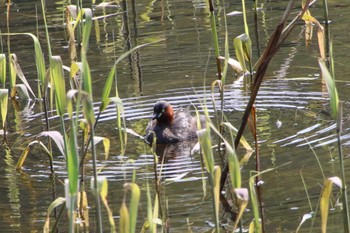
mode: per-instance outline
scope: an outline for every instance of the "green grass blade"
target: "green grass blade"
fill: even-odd
[[[255,230],[254,231],[255,233],[259,233],[262,232],[260,221],[259,212],[259,208],[256,191],[255,186],[255,179],[257,175],[256,175],[249,177],[249,184],[250,198],[252,203],[254,220],[254,226]]]
[[[48,88],[44,86],[45,82],[45,78],[46,72],[44,55],[43,54],[40,43],[37,37],[34,35],[30,33],[24,33],[24,35],[26,35],[30,36],[33,40],[34,43],[35,59],[36,66],[38,78],[38,84],[40,88],[39,95],[39,97],[44,96],[46,95],[45,90]]]
[[[123,199],[123,201],[120,208],[120,213],[119,228],[119,232],[122,233],[129,233],[130,231],[129,227],[130,225],[129,211],[128,210],[125,202]]]
[[[197,130],[198,140],[200,144],[203,155],[204,162],[206,169],[208,173],[213,173],[214,171],[214,159],[213,155],[211,139],[210,134],[210,129],[207,127],[206,129],[202,129],[198,131]]]
[[[241,177],[240,164],[237,156],[235,150],[220,133],[214,126],[212,123],[209,124],[211,128],[223,141],[224,142],[228,161],[229,171],[231,179],[231,184],[233,188],[241,188]]]
[[[130,228],[129,226],[130,233],[134,233],[136,230],[136,224],[137,220],[138,208],[140,197],[140,189],[138,185],[134,183],[130,183],[132,184],[129,184],[131,192],[131,197],[129,206],[130,214]]]
[[[220,232],[219,215],[220,194],[220,184],[221,170],[220,166],[215,166],[213,176],[213,188],[212,186],[213,192],[213,198],[214,204],[213,202],[214,208],[215,220],[216,232],[218,233]]]
[[[4,85],[6,81],[6,58],[5,54],[0,54],[0,84],[3,84]]]
[[[63,72],[62,59],[58,56],[52,56],[51,58],[51,62],[50,66],[51,76],[54,88],[55,97],[56,103],[56,107],[58,115],[62,117],[64,115],[66,106],[66,91],[65,80]]]
[[[245,72],[247,70],[245,62],[244,55],[243,44],[240,38],[239,37],[235,37],[234,40],[233,45],[235,49],[235,53],[238,60],[241,66],[243,71]]]
[[[103,90],[102,94],[102,98],[101,103],[99,109],[100,112],[104,111],[108,105],[110,101],[109,96],[112,88],[113,82],[115,76],[116,66],[113,66],[106,80]]]
[[[8,89],[0,89],[0,109],[2,124],[2,128],[5,129],[6,120],[7,116],[8,108]]]
[[[233,145],[232,143],[233,146],[234,144],[234,137],[232,136],[236,136],[238,131],[238,129],[237,129],[229,122],[226,122],[222,123],[222,124],[229,129]],[[240,142],[244,148],[248,151],[253,151],[252,147],[250,145],[243,135],[240,140]]]
[[[327,88],[330,100],[330,104],[333,118],[336,119],[337,117],[339,105],[339,101],[338,94],[335,83],[335,81],[332,77],[327,68],[324,61],[320,57],[318,60],[320,68],[321,68],[322,76],[322,77],[325,81]]]
[[[77,138],[76,134],[77,130],[73,124],[72,122],[71,127],[71,128],[69,132],[68,145],[67,165],[67,169],[69,181],[69,190],[71,195],[75,195],[78,193],[79,185],[79,160],[77,148],[78,143],[77,142]],[[73,122],[75,121],[70,121]]]
[[[10,78],[9,82],[10,86],[10,96],[11,98],[15,98],[16,94],[16,70],[15,65],[13,61],[16,56],[15,54],[10,54]]]
[[[90,125],[93,126],[95,123],[95,117],[93,107],[92,101],[90,96],[92,96],[87,94],[83,94],[82,97],[83,111],[85,118]]]
[[[243,14],[244,26],[245,34],[249,36],[249,29],[246,17],[247,13],[246,15],[245,0],[242,0],[242,8]]]
[[[85,18],[85,20],[83,30],[82,47],[82,51],[86,53],[88,49],[89,42],[92,25],[92,21],[93,15],[92,10],[89,8],[84,8],[83,10]]]

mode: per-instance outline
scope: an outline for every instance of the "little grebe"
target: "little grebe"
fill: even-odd
[[[154,114],[152,119],[149,123],[146,129],[146,133],[145,138],[148,143],[151,144],[153,143],[153,135],[152,130],[155,134],[157,144],[165,144],[174,143],[187,140],[192,140],[197,138],[197,125],[196,118],[191,116],[189,109],[180,109],[174,113],[173,107],[169,103],[165,101],[158,101],[154,107]],[[204,128],[205,123],[205,119],[201,118],[201,124]]]

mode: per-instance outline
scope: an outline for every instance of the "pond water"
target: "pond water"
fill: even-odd
[[[195,105],[201,110],[201,104],[205,98],[211,98],[210,85],[216,78],[216,69],[207,4],[205,0],[183,1],[128,1],[95,10],[96,16],[118,13],[120,14],[98,20],[99,31],[93,28],[88,57],[93,79],[94,101],[99,102],[105,80],[117,57],[129,49],[145,43],[159,41],[140,49],[122,61],[118,66],[118,90],[124,104],[127,127],[142,135],[151,115],[153,104],[160,99],[166,99],[176,107]],[[257,99],[258,135],[260,144],[261,170],[276,168],[261,177],[264,182],[262,189],[266,232],[295,232],[303,215],[316,210],[323,181],[323,176],[314,154],[319,158],[326,177],[339,175],[335,130],[325,89],[321,84],[320,71],[317,63],[318,51],[316,34],[312,41],[311,48],[305,48],[304,25],[301,21],[271,62]],[[10,149],[2,147],[0,165],[0,224],[1,232],[37,232],[42,231],[47,209],[55,197],[64,196],[62,181],[67,177],[64,157],[54,156],[54,165],[58,178],[54,185],[51,179],[48,160],[39,149],[34,148],[27,159],[21,172],[15,171],[15,166],[23,150],[44,128],[44,117],[38,103],[20,101],[16,111],[13,103],[9,105],[8,125]],[[170,232],[184,232],[191,228],[193,232],[210,232],[214,229],[207,223],[212,221],[212,207],[209,188],[205,197],[203,193],[203,178],[199,154],[191,155],[190,150],[193,145],[182,143],[165,149],[165,162],[161,169],[163,174],[162,192],[167,202],[167,211],[170,221]],[[109,182],[108,200],[116,221],[119,222],[119,208],[124,194],[123,184],[132,180],[133,172],[136,169],[136,181],[141,188],[142,194],[138,224],[140,230],[147,215],[146,183],[153,185],[154,172],[152,155],[148,146],[136,137],[129,135],[125,158],[121,158],[114,106],[110,106],[102,115],[96,134],[111,139],[111,154],[105,162],[102,147],[98,147],[100,174],[106,176]],[[349,152],[350,138],[349,125],[350,85],[348,60],[349,42],[348,21],[350,14],[350,4],[347,0],[329,1],[329,6],[335,63],[335,71],[340,98],[344,103],[344,122],[342,143],[345,157]],[[12,1],[10,20],[10,32],[37,32],[36,25],[37,17],[39,23],[38,34],[44,51],[47,51],[40,1]],[[257,58],[259,51],[255,41],[258,36],[261,48],[265,47],[270,35],[280,19],[288,1],[268,1],[258,15],[258,34],[254,30],[252,6],[251,2],[247,3],[248,18],[253,44],[253,56]],[[65,2],[48,0],[46,11],[53,54],[61,56],[65,65],[70,66],[64,23]],[[224,103],[225,113],[229,121],[237,128],[249,97],[244,80],[237,80],[233,73],[229,71]],[[11,38],[11,52],[16,54],[23,71],[36,94],[36,74],[33,45],[29,37],[17,36]],[[224,13],[242,10],[240,2],[233,3],[226,1],[225,10],[221,4],[216,8],[219,39],[223,50],[225,30]],[[227,16],[230,52],[233,57],[232,40],[244,32],[242,16]],[[339,232],[342,220],[339,207],[335,206],[329,221],[331,232]],[[242,167],[243,186],[247,188],[250,171],[255,169],[254,153]],[[301,232],[320,232],[319,216],[311,229],[311,220],[301,228]],[[312,15],[323,22],[322,3],[316,3],[311,9]],[[0,32],[6,31],[6,6],[1,4]],[[246,229],[253,217],[250,205],[241,222]],[[53,116],[51,120],[52,129],[59,130],[59,120]],[[63,219],[59,225],[59,232],[67,232]],[[92,164],[87,161],[87,173],[92,176]],[[311,209],[300,173],[304,178],[312,209]],[[7,50],[6,39],[3,35],[2,49]],[[242,158],[246,152],[240,148],[237,155]],[[228,215],[222,214],[222,223],[227,222]],[[251,143],[252,138],[247,129],[245,135]],[[212,105],[208,104],[211,115],[215,115]],[[107,218],[105,218],[105,232],[109,230]],[[345,167],[349,166],[349,161],[345,158]],[[218,104],[219,98],[216,92],[215,97]],[[91,219],[95,211],[91,208]],[[92,225],[89,232],[95,232]],[[350,170],[345,169],[349,178]],[[221,161],[217,155],[217,165]],[[90,203],[93,207],[92,194]],[[39,14],[36,18],[36,8]]]

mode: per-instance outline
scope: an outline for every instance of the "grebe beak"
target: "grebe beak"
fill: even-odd
[[[161,109],[163,110],[159,113],[154,113],[154,114],[152,118],[152,120],[157,119],[158,119],[162,116],[165,111],[165,109]]]
[[[162,116],[163,112],[159,113],[158,114],[156,113],[155,112],[152,118],[152,120],[158,119]]]

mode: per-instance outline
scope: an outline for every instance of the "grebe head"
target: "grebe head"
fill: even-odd
[[[154,114],[152,120],[156,119],[158,123],[169,124],[171,124],[173,120],[174,116],[174,113],[173,108],[168,102],[164,101],[159,101],[155,104],[154,109]]]

